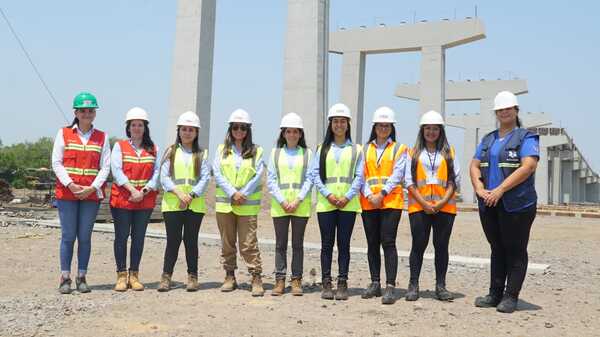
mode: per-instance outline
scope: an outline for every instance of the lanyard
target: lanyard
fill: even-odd
[[[437,157],[437,152],[438,154],[437,148],[435,151],[432,160],[432,157],[428,150],[426,148],[426,152],[430,163],[431,171],[431,175],[432,177],[436,176],[435,165],[435,164]],[[433,185],[431,188],[431,196],[432,198],[434,193],[433,189]]]

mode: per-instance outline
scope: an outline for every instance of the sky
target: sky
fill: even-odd
[[[124,137],[124,115],[132,106],[141,106],[150,113],[153,138],[161,145],[165,144],[165,126],[169,102],[175,27],[176,0],[35,1],[19,0],[3,0],[0,5],[20,37],[65,114],[57,109],[35,74],[4,21],[0,17],[0,139],[4,145],[55,135],[58,128],[72,119],[71,99],[78,91],[89,90],[97,96],[100,104],[95,125],[113,136]],[[556,125],[565,128],[595,171],[600,172],[600,152],[595,147],[595,132],[600,124],[596,92],[600,75],[600,24],[597,19],[600,2],[579,0],[575,5],[537,1],[424,1],[330,0],[330,30],[383,23],[389,26],[423,20],[460,19],[475,15],[485,23],[487,39],[450,49],[446,53],[446,80],[510,79],[516,77],[527,80],[529,93],[519,97],[521,112],[543,112],[551,115]],[[227,116],[238,107],[248,110],[255,121],[255,142],[269,149],[275,141],[282,105],[283,63],[287,0],[217,0],[217,11],[212,93],[211,150],[222,140]],[[418,103],[394,97],[394,89],[399,83],[419,81],[420,53],[372,55],[367,57],[365,92],[365,120],[369,121],[376,107],[387,105],[396,111],[399,142],[413,144],[417,131]],[[339,100],[341,55],[329,54],[329,106]],[[479,113],[478,102],[453,102],[446,104],[446,113]],[[447,134],[460,153],[462,146],[462,130],[452,128]],[[363,135],[369,132],[370,124],[366,123]]]

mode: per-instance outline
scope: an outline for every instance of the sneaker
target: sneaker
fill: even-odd
[[[435,292],[436,298],[441,301],[452,301],[455,297],[446,289],[445,285],[436,285]]]
[[[405,299],[407,301],[416,301],[419,297],[419,289],[418,284],[416,284],[410,283],[408,287],[407,294],[406,292]]]
[[[516,310],[518,302],[518,298],[514,296],[507,294],[506,293],[496,308],[498,312],[507,313],[512,313]]]
[[[86,277],[84,276],[82,277],[77,277],[76,280],[76,286],[77,290],[81,293],[87,293],[91,292],[91,290],[86,281]]]
[[[71,283],[72,285],[72,280],[69,278],[64,279],[66,278],[61,277],[60,282],[59,288],[58,289],[61,294],[69,294],[72,292]]]
[[[501,301],[501,297],[490,293],[489,295],[478,297],[475,300],[475,305],[476,307],[485,308],[497,307],[498,305]]]
[[[376,282],[374,281],[367,287],[361,296],[361,298],[366,299],[372,298],[375,297],[379,297],[382,295],[380,282]]]
[[[383,293],[382,300],[382,304],[394,304],[396,300],[394,293],[395,287],[391,285],[387,285],[384,290]]]

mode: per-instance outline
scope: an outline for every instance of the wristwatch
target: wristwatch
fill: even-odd
[[[192,199],[197,197],[196,193],[192,191],[192,192],[189,193],[189,195]]]

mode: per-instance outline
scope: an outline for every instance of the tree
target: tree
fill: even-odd
[[[14,144],[9,146],[0,146],[0,177],[8,181],[13,186],[17,188],[22,188],[27,187],[27,181],[28,169],[51,168],[51,156],[53,144],[53,140],[48,137],[44,137],[33,143],[27,142]]]

